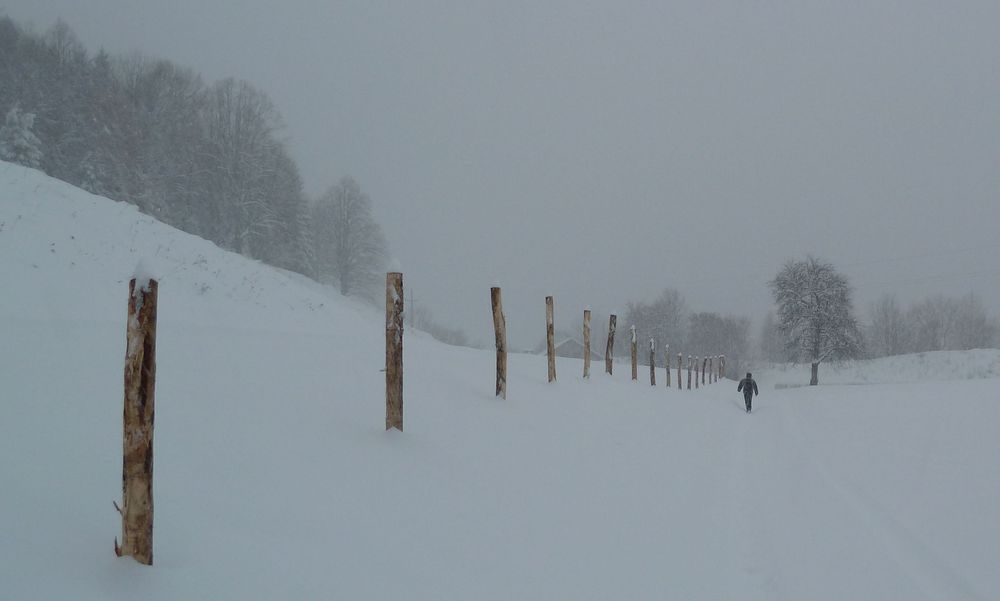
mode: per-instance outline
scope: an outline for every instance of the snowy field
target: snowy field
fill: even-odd
[[[547,384],[544,356],[511,355],[508,401],[493,399],[493,353],[442,346],[423,334],[407,332],[405,351],[405,433],[383,431],[383,316],[316,283],[254,263],[155,222],[127,205],[94,197],[28,169],[0,163],[0,600],[272,600],[276,599],[545,600],[711,599],[716,600],[952,600],[1000,598],[996,548],[1000,537],[1000,406],[996,351],[902,357],[890,366],[856,364],[839,376],[823,365],[820,380],[860,385],[774,389],[778,372],[763,372],[753,415],[745,415],[735,382],[725,381],[694,391],[667,389],[629,381],[627,369],[583,381],[580,361],[559,359],[559,382]],[[153,568],[112,553],[121,522],[111,502],[120,498],[122,377],[127,280],[141,257],[160,273]],[[488,290],[483,291],[483,320],[490,320]],[[539,322],[541,315],[507,315]],[[807,365],[793,377],[809,378]]]
[[[863,361],[823,362],[819,369],[819,383],[826,385],[846,385],[900,383],[952,380],[1000,379],[1000,349],[981,349],[970,351],[937,351],[887,357]],[[807,386],[810,378],[810,364],[765,364],[753,367],[754,377],[770,387],[782,388],[786,387]]]

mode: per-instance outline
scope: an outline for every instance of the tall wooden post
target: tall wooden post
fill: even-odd
[[[122,506],[118,508],[122,519],[122,544],[115,539],[115,552],[117,556],[129,555],[141,564],[152,565],[153,499],[152,495],[155,373],[156,326],[158,283],[152,279],[138,282],[134,277],[129,283],[126,354],[124,376],[122,499]]]
[[[699,363],[699,357],[695,355],[694,368],[694,375],[695,389],[699,389],[699,375],[698,371]]]
[[[677,389],[683,389],[682,371],[683,359],[683,354],[678,352],[677,357]]]
[[[714,367],[715,363],[715,357],[713,356],[708,358],[708,364],[709,382],[710,384],[715,382],[715,371]]]
[[[491,302],[495,334],[496,358],[496,396],[505,399],[506,395],[507,363],[507,347],[505,327],[505,318],[502,308],[501,288],[497,287],[491,287]]]
[[[705,385],[706,381],[705,382],[705,377],[706,367],[708,362],[708,358],[707,356],[702,358],[701,373],[702,386],[703,385]]]
[[[666,374],[665,380],[667,389],[671,386],[671,376],[670,349],[669,345],[666,345],[665,350],[665,362]]]
[[[584,312],[583,322],[584,366],[583,378],[589,379],[590,375],[591,349],[591,327],[590,323],[591,319],[591,311],[587,308]]]
[[[687,369],[687,389],[689,390],[691,389],[692,365],[692,356],[688,354]]]
[[[610,375],[613,373],[613,357],[614,341],[616,329],[616,315],[611,314],[609,320],[609,325],[606,349],[605,357],[606,369],[606,373]]]
[[[649,356],[650,370],[650,382],[651,386],[655,386],[655,342],[654,338],[650,338],[649,347],[650,352]]]
[[[554,308],[552,296],[547,296],[545,300],[546,304],[546,332],[547,346],[548,368],[548,381],[552,382],[556,380],[555,345],[554,344]]]
[[[637,381],[637,347],[636,330],[634,325],[630,326],[631,354],[631,375],[633,381]]]
[[[725,355],[720,355],[720,366],[719,375],[721,379],[725,379],[726,375],[726,359]]]
[[[402,274],[397,272],[389,272],[386,278],[386,393],[386,430],[393,428],[403,431],[403,330],[404,298]]]

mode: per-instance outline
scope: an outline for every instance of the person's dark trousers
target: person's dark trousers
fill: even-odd
[[[745,394],[745,400],[746,412],[751,412],[751,408],[752,394]]]

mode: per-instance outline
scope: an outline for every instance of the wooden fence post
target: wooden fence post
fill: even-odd
[[[683,359],[683,354],[678,352],[677,357],[677,389],[683,389],[682,371]]]
[[[665,369],[666,367],[665,380],[666,386],[668,389],[671,385],[670,348],[668,343],[665,348]]]
[[[719,378],[724,379],[726,375],[726,359],[725,355],[720,355],[720,363]]]
[[[554,305],[552,296],[547,296],[545,300],[546,304],[546,332],[547,346],[548,368],[548,382],[552,382],[556,380],[556,367],[555,356],[554,333]]]
[[[710,384],[715,382],[715,371],[714,367],[715,363],[715,357],[713,356],[708,359],[708,364],[709,382]]]
[[[588,308],[584,310],[583,325],[584,361],[584,368],[583,377],[588,380],[590,376],[591,348],[591,327],[590,323],[591,319],[591,312]]]
[[[699,366],[699,357],[695,355],[694,366],[694,373],[695,389],[699,389],[699,374],[698,370]]]
[[[702,386],[706,384],[705,377],[706,367],[708,363],[708,356],[702,358],[701,373]]]
[[[403,431],[403,327],[404,299],[402,274],[397,272],[389,272],[386,278],[386,367],[386,430],[393,428]]]
[[[606,369],[606,373],[610,375],[613,373],[613,355],[614,341],[616,329],[616,315],[611,314],[609,320],[609,325],[606,349],[605,357]]]
[[[124,375],[122,498],[122,507],[115,505],[122,517],[122,542],[120,546],[115,538],[115,552],[117,556],[129,555],[141,564],[152,565],[153,503],[152,487],[153,467],[153,434],[155,407],[155,355],[158,282],[152,278],[142,282],[133,277],[129,284],[126,353]]]
[[[687,389],[690,390],[692,381],[691,382],[692,372],[692,356],[688,354],[687,369]]]
[[[655,342],[654,338],[650,338],[650,344],[649,342],[650,352],[649,360],[650,364],[650,382],[651,386],[655,386]]]
[[[507,347],[505,327],[505,318],[502,308],[501,288],[497,287],[491,287],[491,301],[495,334],[496,358],[496,396],[505,399],[506,395],[507,363]]]
[[[630,326],[631,354],[631,375],[633,381],[637,381],[637,347],[636,330],[634,325]]]

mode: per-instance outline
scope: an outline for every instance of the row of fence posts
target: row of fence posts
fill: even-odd
[[[496,344],[496,396],[506,399],[507,365],[506,322],[502,307],[501,287],[492,287],[490,294]],[[687,388],[691,389],[693,371],[694,377],[694,388],[717,381],[725,375],[725,355],[719,355],[702,357],[687,355]],[[554,298],[548,295],[545,299],[546,315],[546,347],[549,383],[557,380],[556,371],[554,331]],[[585,309],[583,315],[583,377],[589,380],[591,357],[591,310]],[[613,358],[614,342],[617,325],[617,315],[610,314],[605,357],[605,369],[607,374],[613,374]],[[631,380],[638,380],[638,356],[636,328],[633,324],[630,329]],[[650,385],[656,386],[656,340],[650,337],[649,349]],[[665,348],[666,387],[671,387],[671,370],[669,344]],[[683,353],[677,353],[677,388],[682,388]]]
[[[152,490],[156,331],[158,283],[155,279],[139,280],[132,278],[129,285],[124,382],[122,505],[114,504],[122,519],[122,542],[115,538],[114,550],[117,556],[130,555],[141,564],[152,565],[153,500]],[[386,400],[386,429],[403,429],[403,339],[404,293],[401,273],[391,271],[386,278],[385,364]],[[496,396],[505,399],[507,388],[507,353],[506,326],[500,287],[492,287],[491,296],[496,345]],[[546,339],[549,383],[556,380],[554,333],[554,299],[548,295],[546,301]],[[706,383],[706,370],[710,382],[724,377],[725,356],[702,358],[700,374],[701,385]],[[591,313],[589,309],[584,311],[583,331],[584,345],[584,378],[590,378]],[[604,368],[608,374],[613,374],[613,354],[617,317],[610,315]],[[633,325],[630,329],[632,379],[637,380],[637,344],[636,331]],[[693,366],[696,389],[699,381],[698,359],[688,355],[687,388],[691,388]],[[649,339],[650,384],[655,386],[655,340]],[[671,387],[669,346],[665,346],[666,387]],[[678,352],[677,387],[681,387],[682,354]]]

